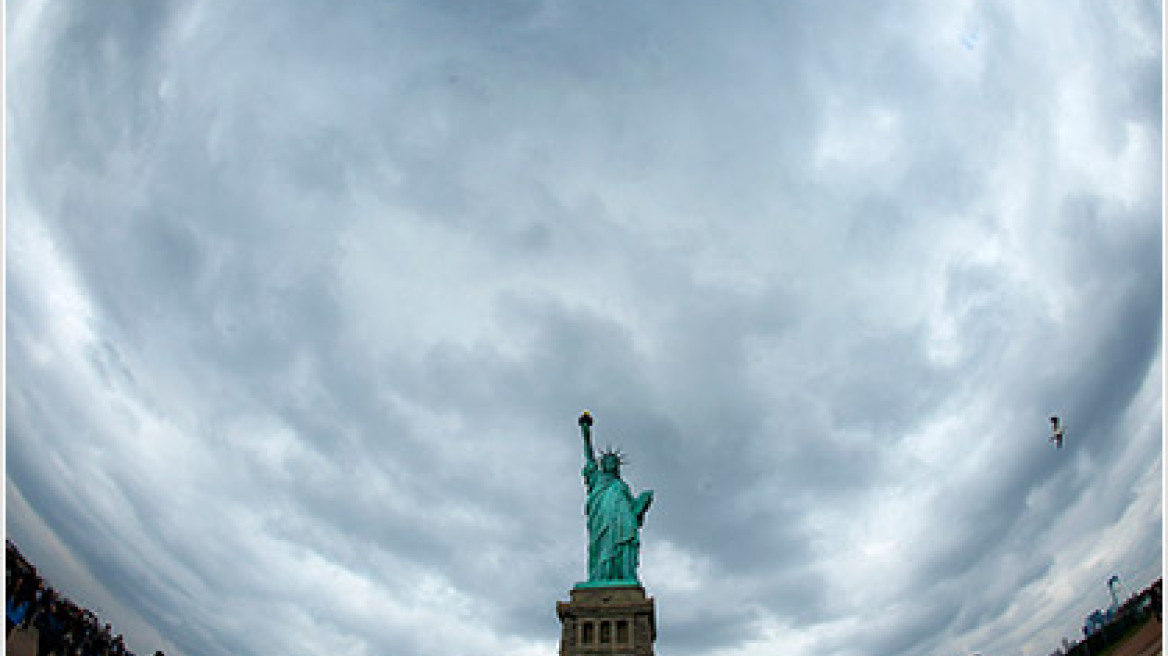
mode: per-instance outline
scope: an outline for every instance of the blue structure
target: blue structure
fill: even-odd
[[[1111,598],[1112,603],[1105,611],[1097,609],[1087,616],[1083,629],[1084,636],[1089,636],[1100,630],[1117,616],[1121,605],[1120,599],[1122,586],[1118,575],[1112,575],[1107,581],[1107,585]]]
[[[1118,575],[1114,575],[1107,581],[1108,588],[1112,598],[1112,603],[1111,608],[1113,611],[1118,609],[1121,604],[1120,597],[1123,589]]]
[[[1100,630],[1108,623],[1110,622],[1113,616],[1113,610],[1109,608],[1106,612],[1099,609],[1094,610],[1091,614],[1087,616],[1083,630],[1084,636],[1088,637]]]

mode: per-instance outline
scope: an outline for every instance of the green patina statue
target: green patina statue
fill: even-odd
[[[602,451],[598,464],[591,440],[592,416],[586,411],[581,414],[578,421],[583,437],[586,463],[582,471],[588,493],[586,510],[589,539],[588,560],[588,582],[580,585],[639,585],[637,573],[640,547],[639,530],[653,498],[653,491],[644,491],[634,499],[628,485],[620,478],[621,453],[611,450]]]

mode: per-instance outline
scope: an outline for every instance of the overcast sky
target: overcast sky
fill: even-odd
[[[560,629],[554,607],[587,572],[578,412],[593,411],[597,445],[620,445],[633,491],[656,490],[642,535],[642,581],[657,605],[658,653],[670,656],[1048,654],[1109,599],[1105,582],[1114,574],[1134,593],[1162,574],[1162,4],[1157,1],[750,2],[520,0],[396,2],[11,2],[7,4],[6,531],[53,583],[112,622],[137,652],[187,656],[556,654]],[[1067,423],[1065,448],[1048,443],[1052,413]]]

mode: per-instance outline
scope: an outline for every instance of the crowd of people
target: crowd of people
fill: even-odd
[[[46,656],[51,653],[57,656],[135,656],[127,648],[121,634],[114,634],[109,623],[103,623],[94,612],[79,606],[46,583],[15,545],[10,540],[6,542],[6,634],[10,639],[14,629],[19,628],[23,630],[36,629],[37,639],[37,656]],[[154,656],[164,656],[159,650]]]

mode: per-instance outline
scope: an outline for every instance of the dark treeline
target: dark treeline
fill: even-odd
[[[10,638],[14,629],[36,630],[37,656],[46,656],[51,653],[57,656],[135,656],[126,647],[121,634],[114,634],[109,623],[105,623],[92,611],[79,606],[49,585],[10,540],[6,542],[6,635]],[[154,656],[164,656],[160,650]]]

